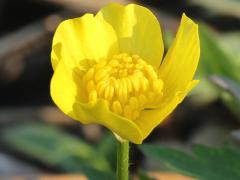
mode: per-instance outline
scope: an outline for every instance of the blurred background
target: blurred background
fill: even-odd
[[[19,1],[11,0],[0,0],[0,6],[0,149],[0,179],[13,179],[19,177],[26,179],[35,179],[39,178],[46,179],[86,179],[80,175],[71,175],[76,174],[96,174],[106,171],[112,172],[115,168],[115,143],[111,133],[106,129],[97,125],[83,126],[79,123],[72,120],[59,111],[52,101],[49,94],[49,84],[53,72],[51,67],[50,60],[51,43],[55,29],[61,21],[68,18],[80,16],[87,12],[95,13],[103,6],[110,2],[118,2],[124,4],[132,2],[144,5],[151,8],[160,21],[163,32],[166,51],[174,37],[183,12],[200,24],[201,59],[196,78],[201,80],[199,84],[177,109],[168,118],[165,122],[155,129],[145,141],[149,143],[164,144],[181,149],[188,150],[191,144],[197,143],[216,146],[232,141],[240,143],[240,102],[240,1],[236,0],[142,0],[120,0],[116,1],[102,0],[26,0]],[[150,160],[146,160],[136,145],[131,146],[131,163],[130,168],[132,173],[136,174],[139,169],[164,170]],[[167,179],[165,175],[158,174],[156,179]],[[187,179],[177,175],[176,178]],[[57,174],[67,174],[61,177]]]

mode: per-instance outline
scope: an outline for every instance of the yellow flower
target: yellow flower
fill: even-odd
[[[64,21],[58,27],[54,36],[51,56],[54,73],[51,82],[51,95],[54,101],[61,110],[66,114],[84,124],[97,123],[106,127],[123,139],[139,144],[149,135],[151,131],[169,115],[197,83],[197,80],[192,80],[198,63],[200,50],[199,46],[198,27],[193,21],[183,14],[181,22],[175,39],[164,59],[162,59],[164,51],[161,29],[158,21],[151,11],[144,7],[132,4],[125,6],[113,3],[108,5],[99,11],[96,16],[90,14],[86,14],[82,17]]]

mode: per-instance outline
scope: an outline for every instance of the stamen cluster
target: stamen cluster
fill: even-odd
[[[130,119],[134,120],[138,117],[140,112],[145,108],[150,107],[160,100],[162,96],[163,81],[159,78],[156,72],[152,66],[148,64],[137,55],[133,55],[131,56],[125,53],[120,53],[122,54],[115,55],[108,61],[101,61],[89,69],[84,75],[82,80],[86,88],[86,92],[88,97],[89,103],[95,102],[99,98],[104,99],[107,103],[110,110],[120,115]]]

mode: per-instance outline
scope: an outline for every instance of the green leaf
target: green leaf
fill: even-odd
[[[200,83],[194,90],[192,94],[192,98],[195,103],[202,104],[210,103],[211,101],[216,100],[219,96],[225,104],[231,111],[237,115],[239,114],[236,110],[236,104],[235,99],[226,95],[221,95],[222,91],[211,82],[209,80],[209,76],[215,75],[227,77],[233,80],[237,83],[240,83],[240,75],[239,71],[240,67],[240,63],[233,54],[233,51],[229,51],[228,48],[224,48],[226,43],[233,45],[229,40],[224,41],[223,38],[210,30],[206,25],[200,23],[200,31],[201,53],[201,57],[196,79],[200,79]],[[230,39],[228,36],[224,39]]]
[[[229,54],[235,62],[238,68],[239,66],[240,68],[240,50],[239,52],[240,46],[240,32],[238,31],[230,31],[232,32],[223,33],[218,37],[220,45],[225,51],[225,52]]]
[[[209,75],[213,74],[222,75],[230,77],[239,77],[240,80],[240,77],[238,71],[239,70],[236,66],[235,61],[232,56],[231,56],[220,46],[219,41],[219,36],[208,28],[205,24],[200,24],[200,29],[199,34],[200,32],[201,51],[201,55],[200,66],[205,67],[201,69],[201,72],[204,72],[204,74]]]
[[[217,148],[209,147],[201,145],[194,145],[192,148],[192,155],[175,149],[169,148],[164,146],[150,145],[145,144],[140,146],[140,148],[144,153],[145,155],[160,161],[165,164],[171,169],[181,173],[185,175],[191,176],[203,180],[235,180],[240,179],[240,152],[237,150],[230,147],[226,147]]]
[[[108,161],[98,152],[91,146],[82,141],[81,139],[66,133],[59,128],[52,126],[46,125],[39,123],[30,123],[26,124],[23,124],[11,127],[1,132],[1,136],[7,144],[16,150],[23,153],[33,157],[42,162],[46,164],[59,167],[63,170],[69,172],[76,172],[83,171],[84,168],[88,167],[96,170],[97,171],[110,171],[110,167]]]

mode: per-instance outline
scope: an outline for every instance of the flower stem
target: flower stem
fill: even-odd
[[[117,141],[117,180],[128,180],[128,169],[129,163],[128,165],[129,161],[129,142],[123,142]]]

